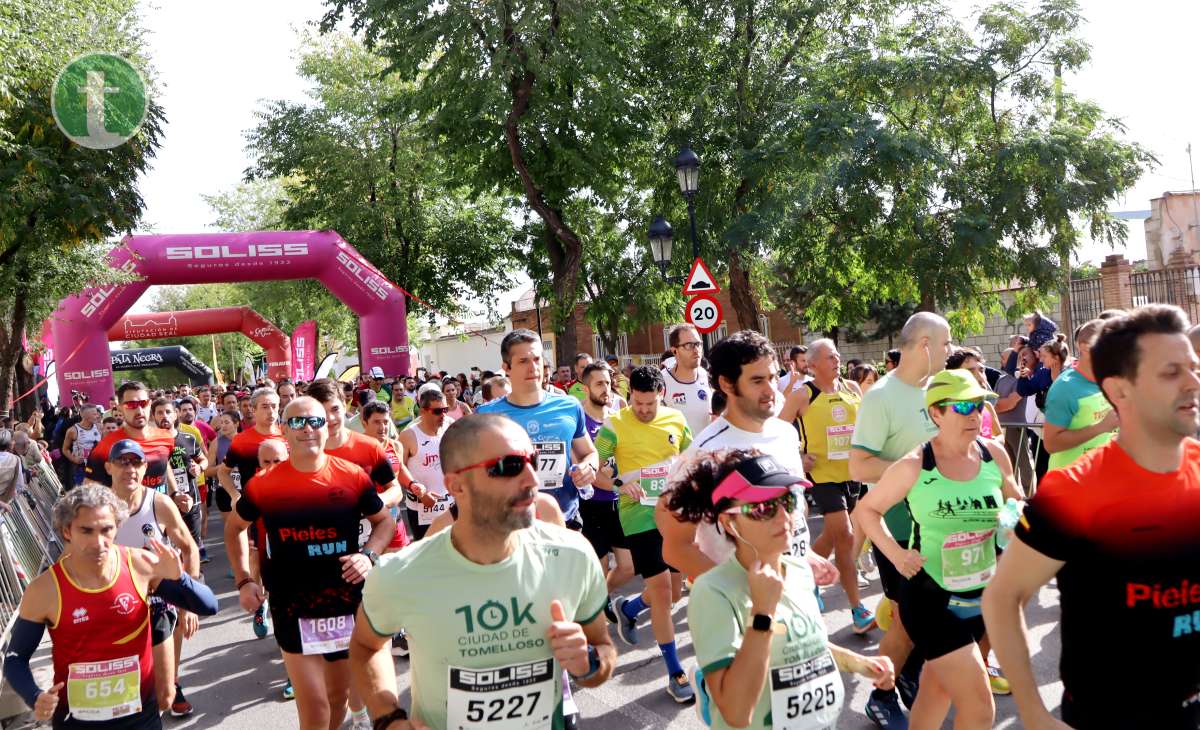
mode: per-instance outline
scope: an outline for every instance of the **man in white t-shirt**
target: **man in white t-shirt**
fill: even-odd
[[[798,433],[792,426],[774,417],[777,397],[777,360],[769,341],[756,331],[743,330],[721,340],[709,352],[710,367],[715,381],[725,395],[727,402],[725,412],[696,435],[689,447],[673,467],[668,479],[668,486],[689,468],[697,453],[731,449],[755,449],[774,458],[801,480],[804,476]],[[694,579],[730,555],[732,547],[711,525],[680,522],[666,507],[669,496],[665,494],[656,507],[654,519],[663,537],[663,557],[666,562]],[[830,562],[808,551],[810,537],[806,520],[798,519],[791,540],[791,554],[808,558],[819,584],[826,586],[837,579],[837,572]]]
[[[699,433],[711,423],[711,402],[712,390],[707,371],[700,365],[703,347],[703,341],[696,327],[690,324],[682,324],[673,328],[669,335],[669,343],[674,356],[674,363],[665,364],[662,371],[665,384],[662,403],[682,412],[693,434]]]
[[[799,345],[791,348],[789,354],[790,370],[779,379],[778,390],[786,396],[812,378],[807,362],[807,347]]]

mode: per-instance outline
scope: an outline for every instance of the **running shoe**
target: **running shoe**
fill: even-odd
[[[288,678],[282,691],[282,696],[284,700],[294,700],[295,696],[294,689],[291,681]]]
[[[691,671],[689,679],[695,690],[698,701],[696,702],[695,707],[698,716],[705,727],[711,727],[712,723],[711,712],[711,702],[710,697],[707,691],[702,670],[698,666]]]
[[[678,704],[685,704],[695,699],[695,692],[685,673],[681,672],[669,677],[667,692]]]
[[[896,688],[901,700],[907,709],[911,710],[919,690],[919,682],[920,672],[924,663],[919,661],[914,662],[910,659],[896,676]]]
[[[253,630],[256,637],[260,639],[264,638],[270,633],[270,621],[268,616],[266,603],[265,603],[257,609],[254,615],[253,622]]]
[[[173,717],[185,717],[194,713],[194,706],[187,700],[180,686],[181,685],[175,684],[175,697],[170,707],[170,712]]]
[[[210,562],[211,558],[209,557],[205,546],[201,544],[200,549],[200,561],[202,564]]]
[[[606,617],[610,624],[618,624],[618,619],[611,596],[610,596],[607,601],[603,610]]]
[[[856,571],[858,587],[861,588],[865,588],[870,587],[871,583],[870,579],[860,570]]]
[[[630,620],[622,609],[629,599],[623,596],[616,600],[614,607],[618,618],[616,629],[619,638],[628,645],[635,646],[638,644],[638,632],[636,623],[636,619]]]
[[[392,645],[391,652],[393,656],[402,658],[409,656],[409,645],[406,633],[402,631],[393,636],[391,643]]]
[[[871,630],[877,626],[875,617],[870,610],[860,603],[859,605],[852,608],[853,631],[857,634],[863,634]]]
[[[366,709],[365,708],[357,713],[351,713],[352,722],[351,726],[352,730],[372,730],[373,725]]]
[[[1003,675],[1000,669],[997,667],[989,665],[987,669],[991,692],[996,695],[1007,695],[1011,694],[1011,688],[1009,682]]]
[[[900,707],[895,692],[875,689],[871,693],[865,708],[865,713],[877,726],[886,730],[908,730],[908,718]]]

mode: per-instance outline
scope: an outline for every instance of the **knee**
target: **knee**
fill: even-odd
[[[956,717],[960,718],[971,727],[992,727],[995,719],[995,707],[992,695],[985,682],[981,692],[978,688],[970,694],[969,701],[960,705],[956,703],[955,710]],[[922,684],[921,691],[925,689]]]

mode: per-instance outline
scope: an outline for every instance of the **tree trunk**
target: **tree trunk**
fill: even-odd
[[[920,300],[917,311],[932,312],[936,313],[936,303],[935,298],[932,292],[922,289],[920,296]]]
[[[25,330],[27,315],[27,305],[24,292],[19,289],[13,293],[12,306],[12,320],[6,330],[0,331],[0,415],[9,415],[10,401],[14,396],[13,385],[16,365],[21,353],[21,343]]]
[[[759,330],[759,309],[753,295],[750,279],[749,270],[742,266],[741,255],[735,250],[730,258],[729,281],[729,290],[731,302],[736,315],[740,329]]]
[[[24,368],[22,363],[28,352],[22,348],[18,356],[18,363],[14,370],[14,395],[19,395],[32,391],[36,382],[32,372]],[[40,402],[37,393],[33,393],[15,404],[13,415],[23,421],[27,420]]]

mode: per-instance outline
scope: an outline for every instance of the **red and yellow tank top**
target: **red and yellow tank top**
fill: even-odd
[[[55,717],[56,724],[69,714],[75,720],[98,721],[111,720],[140,713],[147,702],[157,707],[151,648],[149,609],[146,596],[134,581],[131,550],[123,546],[114,546],[117,551],[118,573],[108,586],[97,589],[82,589],[65,571],[60,560],[50,568],[59,594],[58,616],[49,630],[53,644],[54,683],[64,683]]]

